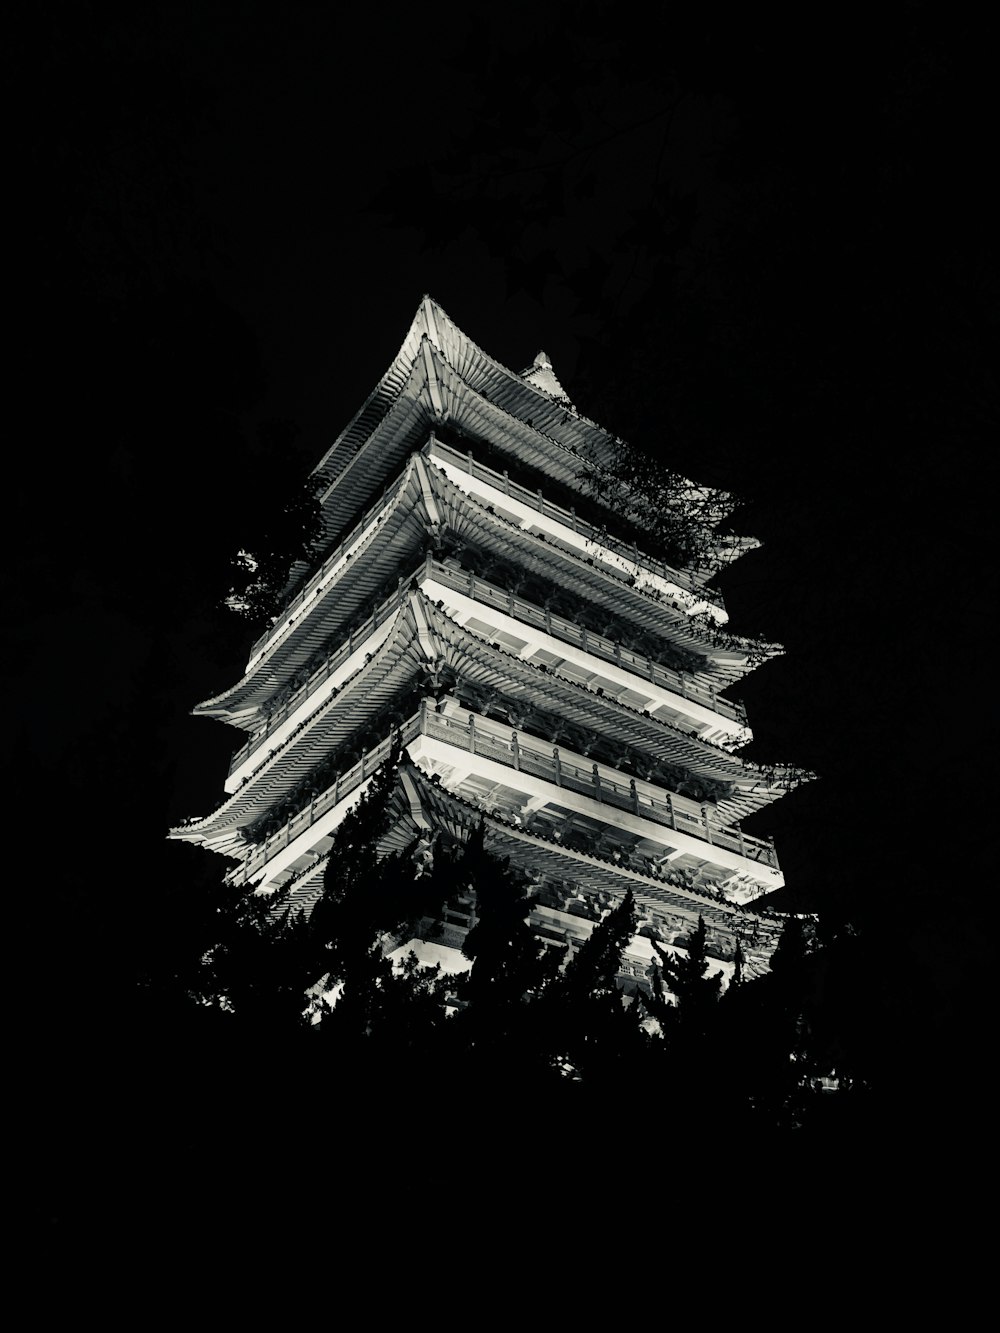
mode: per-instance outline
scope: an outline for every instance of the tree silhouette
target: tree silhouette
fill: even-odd
[[[626,998],[617,981],[623,953],[635,933],[638,912],[630,889],[572,954],[561,973],[550,983],[545,1005],[550,1056],[564,1075],[583,1080],[597,1096],[610,1090],[620,1078],[628,1078],[630,1061],[637,1065],[645,1039],[638,1022],[637,1007]]]
[[[653,965],[652,998],[644,997],[642,1001],[663,1027],[679,1028],[686,1034],[704,1035],[721,993],[723,977],[720,973],[709,974],[710,960],[707,951],[707,928],[703,917],[699,915],[697,927],[690,934],[685,944],[685,951],[679,956],[666,952],[654,941],[653,946],[660,963]],[[675,1002],[672,1006],[666,998],[665,990],[669,990]]]
[[[231,585],[225,603],[231,610],[258,625],[266,625],[276,617],[289,590],[290,577],[295,566],[314,567],[321,553],[320,544],[324,530],[322,507],[318,499],[326,484],[322,478],[308,477],[295,491],[289,500],[270,514],[264,527],[253,541],[253,550],[242,550],[230,560]]]

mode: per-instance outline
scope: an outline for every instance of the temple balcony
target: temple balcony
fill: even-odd
[[[452,680],[469,707],[481,712],[495,711],[511,725],[522,726],[553,743],[569,730],[583,737],[613,738],[617,751],[607,762],[681,766],[695,780],[726,785],[716,808],[719,824],[737,825],[755,810],[784,794],[787,779],[777,772],[765,776],[735,754],[676,721],[672,708],[640,709],[623,698],[623,685],[608,681],[608,691],[578,678],[580,673],[521,656],[512,648],[460,623],[419,588],[401,591],[373,615],[368,639],[351,639],[334,658],[339,669],[305,682],[293,713],[278,716],[239,757],[227,786],[233,789],[225,802],[197,824],[198,833],[220,837],[226,828],[250,827],[312,777],[329,756],[346,750],[354,737],[384,730],[386,717],[428,680],[439,681],[434,689],[449,688]],[[501,701],[494,710],[484,704],[490,699]]]
[[[420,586],[432,600],[440,600],[452,618],[514,651],[527,660],[544,662],[548,667],[634,707],[675,722],[683,719],[706,739],[720,745],[741,745],[751,739],[743,704],[724,699],[710,682],[676,671],[595,632],[520,598],[461,568],[457,561],[428,560],[418,577]]]
[[[455,701],[445,699],[437,713],[424,706],[420,736],[407,748],[410,757],[430,774],[437,774],[444,787],[475,799],[476,803],[524,819],[531,814],[545,822],[544,810],[549,804],[560,813],[585,816],[602,828],[609,823],[640,840],[651,834],[650,824],[658,826],[654,842],[671,830],[673,846],[665,859],[673,862],[684,856],[732,870],[734,874],[759,874],[766,867],[761,883],[778,888],[781,877],[773,845],[720,822],[711,803],[700,803],[638,778],[627,778],[617,769],[470,712]],[[503,793],[512,789],[524,799],[506,806]],[[619,849],[624,856],[624,848],[634,841],[627,836]]]
[[[578,586],[581,597],[610,614],[703,658],[710,675],[728,685],[754,666],[754,658],[775,648],[734,637],[658,590],[642,586],[632,576],[593,559],[567,543],[526,528],[496,512],[495,506],[463,490],[433,461],[415,452],[390,490],[326,560],[255,645],[242,679],[219,695],[196,705],[196,715],[220,717],[253,733],[269,700],[333,642],[336,635],[402,575],[417,564],[428,545],[451,533],[558,586]]]
[[[349,634],[342,644],[301,684],[287,695],[275,709],[261,718],[262,724],[233,756],[225,786],[227,793],[235,792],[260,762],[261,751],[265,745],[274,750],[286,744],[298,727],[362,668],[384,642],[391,631],[401,603],[402,592],[398,591],[374,608],[370,619]]]
[[[713,687],[664,666],[609,639],[517,597],[460,568],[457,564],[427,558],[405,585],[416,583],[429,599],[442,602],[447,613],[460,624],[532,662],[539,663],[580,684],[672,724],[692,729],[708,742],[730,749],[751,739],[742,705],[721,698]],[[329,658],[261,720],[262,724],[233,757],[225,791],[234,792],[253,770],[264,745],[273,750],[285,743],[294,731],[372,656],[386,639],[403,594],[398,591],[374,608],[370,620],[355,629]]]
[[[471,452],[463,454],[432,436],[422,451],[455,485],[525,531],[545,534],[547,539],[558,542],[570,551],[634,580],[637,587],[670,599],[676,607],[690,615],[708,613],[721,625],[729,619],[717,597],[709,599],[690,574],[673,568],[578,517],[573,509],[566,509],[545,499],[541,491],[533,492],[477,461]]]
[[[401,727],[401,739],[412,762],[462,801],[493,813],[530,838],[574,855],[585,855],[588,847],[604,851],[612,880],[617,872],[655,885],[659,878],[680,880],[659,890],[669,896],[684,895],[686,882],[694,893],[700,883],[740,903],[783,884],[772,844],[717,823],[710,808],[640,780],[626,780],[618,770],[519,733],[447,701],[437,713],[428,701]],[[237,848],[230,838],[224,852],[242,858],[234,877],[261,887],[275,886],[290,875],[298,875],[327,854],[333,832],[389,752],[388,738],[309,802],[259,846]]]
[[[365,513],[350,532],[314,572],[305,585],[283,608],[274,625],[257,638],[251,649],[247,667],[248,671],[256,665],[276,636],[287,631],[312,599],[318,596],[328,584],[336,581],[337,577],[366,543],[385,513],[391,509],[406,484],[407,476],[404,472],[396,481]]]

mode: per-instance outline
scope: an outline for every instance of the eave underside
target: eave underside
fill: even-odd
[[[431,782],[415,765],[403,765],[393,800],[391,826],[380,843],[380,853],[403,852],[428,831],[438,831],[463,844],[476,826],[483,824],[485,848],[538,880],[574,884],[588,894],[607,893],[618,899],[631,889],[641,910],[686,931],[694,928],[700,915],[716,937],[728,941],[730,954],[739,940],[745,955],[763,967],[775,947],[782,923],[779,918],[746,911],[709,895],[679,889],[583,852],[562,846],[508,824]],[[325,854],[289,884],[281,906],[308,912],[320,896],[327,862]]]
[[[332,539],[367,497],[387,482],[409,443],[432,426],[446,425],[471,439],[484,441],[512,454],[537,471],[575,489],[587,488],[583,475],[586,464],[603,470],[613,465],[621,444],[611,433],[579,414],[563,395],[552,395],[494,360],[462,333],[437,304],[425,297],[396,357],[358,414],[326,453],[313,472],[330,483],[323,500],[327,539]],[[732,507],[720,496],[719,517]],[[302,566],[293,573],[296,585],[306,572]],[[688,482],[693,494],[702,490]]]
[[[589,601],[651,633],[710,660],[721,687],[733,683],[751,667],[750,648],[716,648],[700,625],[690,622],[682,608],[645,596],[619,577],[491,512],[452,483],[418,454],[412,455],[402,477],[369,523],[371,529],[351,550],[349,559],[337,556],[337,572],[324,577],[322,570],[303,590],[252,658],[246,676],[229,690],[197,706],[196,714],[211,715],[252,727],[255,714],[351,616],[372,602],[392,577],[414,568],[429,542],[439,542],[447,531],[456,541],[472,541],[558,585],[578,586]]]
[[[737,784],[738,791],[717,804],[718,816],[723,825],[733,823],[783,794],[781,784],[765,782],[736,758],[709,743],[687,735],[673,725],[633,709],[615,699],[598,696],[585,686],[523,659],[458,624],[419,591],[408,592],[386,639],[356,674],[305,718],[302,726],[271,756],[265,758],[242,788],[202,825],[215,831],[259,818],[271,804],[288,794],[325,757],[378,717],[388,714],[403,696],[429,674],[438,679],[446,667],[460,680],[529,709],[540,708],[585,731],[613,736],[642,754],[675,765],[700,778]]]

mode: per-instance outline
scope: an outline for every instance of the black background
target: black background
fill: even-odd
[[[240,674],[251,633],[215,607],[228,586],[226,562],[305,476],[389,366],[425,290],[492,356],[519,371],[544,347],[578,409],[681,470],[745,496],[738,526],[765,542],[724,577],[734,628],[782,642],[788,651],[745,682],[756,759],[793,761],[821,778],[756,817],[750,831],[775,835],[792,905],[850,916],[868,932],[880,1007],[871,1040],[897,1074],[933,1056],[953,1093],[994,952],[990,815],[993,611],[985,537],[992,531],[995,295],[987,124],[994,108],[980,31],[926,4],[801,13],[594,4],[391,10],[293,3],[271,7],[203,3],[47,5],[36,10],[12,46],[16,244],[8,251],[13,372],[7,453],[14,545],[6,604],[7,750],[16,799],[8,889],[28,916],[18,943],[33,980],[18,1023],[32,1045],[94,1051],[133,1029],[135,975],[168,975],[210,856],[164,840],[168,826],[215,803],[237,735],[187,712]]]

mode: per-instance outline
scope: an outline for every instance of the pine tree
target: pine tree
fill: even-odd
[[[571,1002],[620,996],[616,978],[621,961],[622,954],[634,935],[638,914],[633,893],[629,889],[623,898],[595,927],[588,939],[584,941],[566,965],[563,975],[562,989]]]
[[[476,919],[463,944],[463,953],[474,962],[471,971],[456,984],[456,996],[461,1006],[452,1034],[458,1057],[476,1078],[489,1076],[490,1082],[531,1083],[545,1063],[538,1018],[540,1002],[557,971],[563,955],[537,938],[527,919],[538,895],[526,891],[525,881],[508,865],[484,850],[485,828],[481,823],[470,836],[457,870],[464,888],[474,890]]]
[[[319,1011],[325,1035],[347,1044],[377,1038],[379,1045],[411,1045],[416,1041],[417,1011],[429,1022],[438,1017],[431,996],[443,1017],[444,999],[437,989],[438,969],[424,975],[408,963],[397,969],[386,955],[394,940],[422,915],[437,913],[448,888],[439,877],[419,875],[410,849],[379,857],[379,844],[392,823],[391,807],[401,753],[398,739],[387,762],[377,771],[364,795],[338,826],[328,860],[323,892],[308,921],[319,978],[334,1001]]]
[[[432,1010],[427,1002],[438,974],[419,975],[412,967],[395,970],[384,948],[408,921],[434,910],[441,887],[428,878],[416,879],[414,863],[406,853],[379,857],[379,844],[389,827],[400,750],[397,743],[388,761],[377,770],[357,804],[344,816],[333,837],[321,896],[309,916],[290,910],[281,891],[268,897],[231,892],[221,911],[217,941],[204,955],[198,1000],[233,1015],[237,1028],[259,1040],[266,1034],[294,1042],[294,1034],[316,1026],[345,1046],[376,1034],[399,1043],[413,1043],[412,1029],[404,1036],[404,1012],[412,1028],[418,1017],[428,1019]],[[404,1003],[405,996],[413,999],[412,1011]]]
[[[710,962],[707,950],[707,928],[703,917],[699,915],[697,927],[689,936],[684,953],[680,957],[667,953],[655,941],[653,947],[659,959],[659,966],[654,965],[652,1001],[644,997],[645,1005],[662,1024],[679,1025],[687,1032],[704,1033],[721,993],[722,974],[708,975]],[[675,999],[675,1006],[669,1005],[663,992],[664,986]]]
[[[744,971],[745,965],[745,957],[742,950],[741,940],[737,939],[733,960],[734,968],[734,972],[730,982],[729,989],[734,990],[745,983]]]
[[[305,922],[279,910],[281,899],[249,894],[241,887],[226,886],[225,892],[220,893],[215,943],[204,953],[192,995],[198,1005],[224,1012],[242,1038],[250,1043],[290,1035],[300,1022],[308,988],[315,979],[315,951]]]
[[[230,562],[230,572],[233,582],[225,601],[228,608],[247,620],[262,625],[273,622],[289,592],[290,577],[295,567],[314,563],[320,554],[324,527],[319,497],[324,485],[321,479],[313,476],[304,481],[282,508],[268,518],[255,542],[253,551],[241,550]]]
[[[730,986],[719,1007],[711,1029],[708,1053],[713,1063],[713,1079],[730,1111],[732,1123],[742,1123],[751,1128],[789,1128],[802,1124],[807,1104],[814,1099],[809,1079],[814,1070],[810,1024],[810,997],[815,960],[808,950],[802,921],[791,916],[786,922],[767,974],[747,983]]]
[[[635,933],[638,912],[630,889],[621,901],[599,922],[548,988],[545,1009],[551,1057],[564,1074],[587,1082],[589,1091],[597,1093],[608,1090],[620,1077],[623,1063],[639,1059],[644,1040],[638,1021],[638,1008],[626,998],[617,981],[623,953]]]

